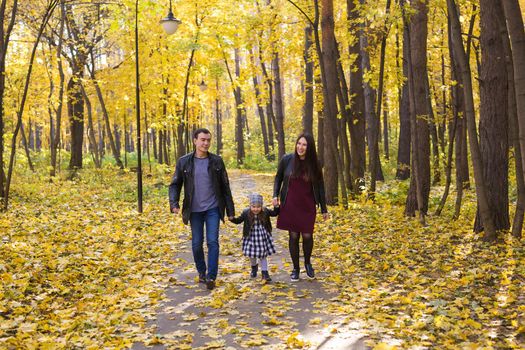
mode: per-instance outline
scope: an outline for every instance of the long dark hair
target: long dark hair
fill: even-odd
[[[270,220],[269,215],[267,215],[264,205],[263,207],[262,205],[260,213],[258,214],[258,218],[265,228]],[[253,225],[254,219],[255,221],[255,216],[251,210],[251,207],[249,207],[248,214],[248,221],[250,226]]]
[[[294,155],[294,165],[292,175],[292,177],[298,177],[302,176],[306,181],[317,182],[321,177],[321,171],[318,160],[314,138],[311,134],[304,132],[298,136],[295,143]],[[307,145],[305,157],[304,161],[301,160],[297,152],[297,144],[301,138],[305,138]]]

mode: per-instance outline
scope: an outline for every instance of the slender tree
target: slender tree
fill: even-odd
[[[496,230],[506,230],[510,228],[508,199],[508,173],[509,163],[508,154],[509,150],[508,139],[508,79],[505,58],[502,54],[505,50],[502,40],[500,23],[504,22],[504,13],[499,1],[480,0],[480,36],[481,58],[480,93],[480,117],[479,121],[480,147],[484,177],[487,188],[487,197],[491,215]],[[483,231],[483,221],[479,213],[479,203],[474,229],[477,233]],[[484,239],[493,240],[497,237],[486,234]]]
[[[320,64],[324,67],[323,82],[325,120],[324,118],[325,155],[324,174],[327,204],[335,204],[338,200],[338,180],[341,180],[342,167],[339,154],[336,146],[338,137],[337,126],[337,93],[339,86],[337,71],[337,64],[336,41],[334,30],[334,25],[333,0],[323,0],[321,4],[322,14],[321,20],[322,34],[322,54]],[[343,180],[341,187],[347,187]]]
[[[487,192],[483,173],[482,158],[479,145],[474,110],[474,105],[472,91],[472,83],[470,73],[470,66],[463,45],[461,35],[461,28],[459,20],[459,15],[454,0],[447,0],[448,13],[451,23],[451,43],[454,49],[455,57],[457,57],[461,75],[463,79],[463,91],[465,102],[465,112],[467,120],[467,126],[475,180],[477,197],[480,217],[483,221],[486,240],[496,239],[496,232],[489,206]]]
[[[313,135],[313,123],[314,101],[314,92],[313,90],[314,86],[313,82],[314,76],[314,63],[311,57],[310,52],[313,44],[312,39],[312,27],[310,23],[306,24],[304,32],[304,50],[303,54],[304,62],[304,66],[305,102],[303,108],[303,116],[302,123],[304,131]]]
[[[5,189],[6,177],[4,169],[4,160],[3,156],[4,152],[4,105],[6,69],[6,58],[11,35],[16,19],[18,5],[18,1],[14,0],[12,5],[10,14],[6,16],[7,4],[7,0],[2,0],[0,4],[0,21],[1,19],[0,28],[0,197],[7,198],[5,194]],[[8,27],[4,27],[6,23]]]
[[[364,100],[363,77],[363,71],[360,63],[361,59],[359,36],[359,27],[360,15],[354,0],[347,0],[347,11],[348,15],[349,31],[352,36],[352,40],[349,49],[350,54],[356,57],[355,61],[351,64],[350,69],[349,93],[350,99],[350,118],[348,121],[348,128],[350,132],[351,146],[351,173],[352,177],[356,183],[354,188],[358,193],[364,186],[364,182],[366,158],[366,145],[365,140],[366,126]]]
[[[413,3],[414,14],[410,19],[408,38],[409,52],[409,94],[410,100],[412,160],[411,175],[411,181],[407,198],[405,213],[414,217],[416,209],[419,213],[419,219],[423,224],[428,210],[428,204],[430,189],[430,144],[428,119],[430,114],[427,97],[428,90],[425,78],[427,74],[427,44],[428,2],[426,0]]]
[[[10,160],[6,179],[4,195],[4,210],[7,210],[8,206],[9,192],[11,183],[16,152],[17,139],[18,133],[22,125],[22,118],[26,100],[30,84],[34,60],[38,46],[44,30],[48,23],[51,16],[58,4],[59,0],[50,0],[47,4],[38,30],[36,39],[33,46],[30,56],[28,68],[25,79],[24,89],[21,98],[20,105],[18,106],[16,126],[12,138]]]
[[[515,86],[512,51],[505,19],[503,17],[499,24],[505,55],[508,86],[508,108],[509,130],[509,143],[512,147],[514,151],[516,178],[517,196],[516,207],[512,227],[512,235],[520,239],[523,226],[523,222],[525,211],[525,183],[523,175],[523,171],[519,135],[519,129]]]
[[[261,131],[263,139],[264,153],[267,158],[269,154],[269,147],[267,131],[266,124],[266,119],[264,111],[262,98],[261,93],[261,85],[257,76],[257,74],[253,73],[252,80],[254,86],[256,101],[256,109],[259,116],[260,123],[261,127]],[[250,48],[250,58],[253,72],[256,68],[254,52],[253,48]]]
[[[399,116],[400,124],[399,131],[398,148],[397,163],[396,178],[400,180],[405,180],[410,177],[411,147],[411,126],[408,83],[408,55],[410,54],[408,50],[408,27],[403,25],[402,60],[401,66],[403,81],[402,79],[399,97]],[[404,6],[404,0],[400,0],[400,6]]]

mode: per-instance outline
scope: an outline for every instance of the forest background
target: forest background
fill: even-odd
[[[192,150],[191,130],[207,126],[213,133],[213,152],[222,155],[229,168],[273,173],[282,154],[293,151],[295,139],[302,130],[314,134],[324,174],[327,200],[333,213],[330,228],[342,234],[321,248],[341,256],[347,269],[334,274],[334,281],[349,276],[374,279],[356,288],[375,315],[372,327],[382,327],[406,344],[464,344],[519,348],[525,341],[524,251],[521,237],[525,207],[525,42],[522,0],[437,0],[419,1],[363,0],[357,1],[307,0],[97,1],[61,0],[15,1],[1,0],[0,11],[0,185],[2,234],[0,271],[2,275],[0,340],[5,343],[38,338],[36,334],[54,334],[53,328],[28,320],[46,320],[45,312],[35,317],[35,298],[66,291],[37,276],[45,264],[48,270],[59,269],[51,251],[35,253],[34,249],[73,239],[87,245],[83,237],[65,236],[69,214],[81,215],[84,207],[102,217],[122,205],[127,220],[148,223],[166,203],[166,187],[177,158]],[[166,35],[158,22],[170,9],[182,21],[174,35]],[[400,296],[386,307],[382,301],[386,279]],[[341,296],[351,304],[345,311],[350,315],[366,306],[351,303],[348,290]],[[144,184],[144,197],[139,197],[138,211],[147,217],[129,215]],[[413,255],[428,249],[428,260],[420,261]],[[435,298],[415,293],[429,287]],[[120,221],[118,232],[135,229]],[[94,197],[86,205],[81,193]],[[399,312],[410,317],[396,319]],[[136,68],[141,76],[137,86]]]

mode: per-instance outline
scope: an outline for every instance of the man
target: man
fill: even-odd
[[[209,290],[214,288],[218,270],[219,246],[219,228],[220,220],[224,221],[225,209],[229,218],[234,218],[235,210],[226,169],[222,158],[208,151],[211,141],[211,134],[209,130],[200,127],[193,134],[193,140],[195,151],[179,158],[176,164],[175,172],[169,187],[170,211],[176,214],[180,212],[179,201],[182,187],[184,183],[184,196],[182,208],[182,217],[185,224],[190,222],[192,234],[192,250],[195,263],[199,276],[199,282],[205,283]],[[208,266],[206,266],[203,247],[204,235],[204,224],[206,224],[206,239],[208,250]]]

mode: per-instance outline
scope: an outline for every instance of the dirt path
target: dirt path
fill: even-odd
[[[342,316],[331,315],[323,311],[327,303],[336,296],[335,292],[325,289],[323,281],[325,277],[323,271],[318,271],[316,280],[307,280],[304,272],[299,282],[291,283],[289,279],[290,266],[286,232],[275,230],[274,235],[277,252],[269,261],[272,283],[264,284],[259,276],[255,280],[249,277],[249,261],[241,253],[241,225],[221,224],[221,252],[217,287],[211,292],[205,289],[205,285],[197,283],[191,250],[189,226],[182,234],[187,236],[188,241],[175,253],[170,287],[166,291],[166,297],[155,318],[149,323],[157,335],[157,344],[135,344],[132,349],[235,349],[252,348],[269,349],[298,348],[321,349],[366,349],[358,325],[342,321]],[[265,195],[265,202],[269,202],[272,179],[266,175],[231,172],[230,180],[238,214],[247,204],[246,195],[256,189]]]

